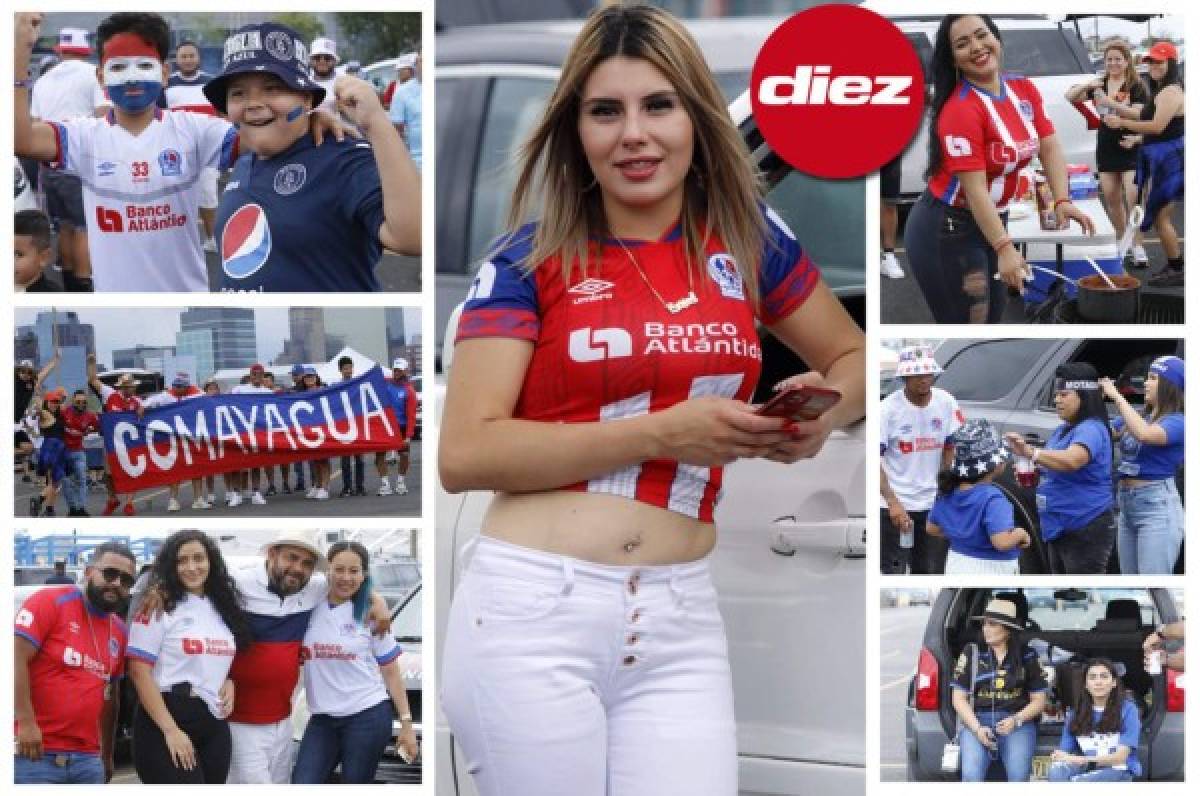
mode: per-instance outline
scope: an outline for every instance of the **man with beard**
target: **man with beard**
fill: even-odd
[[[332,112],[336,112],[336,97],[334,86],[338,76],[335,69],[339,60],[337,53],[337,44],[332,38],[318,37],[313,40],[309,53],[310,77],[313,83],[325,90],[324,99],[319,107],[323,107]]]
[[[881,574],[903,574],[911,566],[912,574],[939,574],[943,572],[948,549],[946,541],[927,535],[924,525],[937,494],[937,473],[953,463],[954,448],[949,439],[965,420],[954,397],[944,390],[933,387],[933,380],[942,370],[927,347],[913,346],[901,351],[896,374],[903,379],[904,387],[883,400],[880,411]]]
[[[254,642],[248,649],[237,653],[229,674],[235,685],[235,708],[228,718],[232,739],[232,756],[228,783],[288,783],[292,766],[293,726],[290,718],[291,698],[300,676],[300,651],[313,608],[327,595],[326,561],[317,544],[317,532],[283,531],[264,550],[266,561],[232,573],[251,625]],[[374,594],[368,618],[380,633],[387,627],[391,616],[383,599]]]
[[[122,676],[127,633],[123,618],[137,567],[133,553],[120,543],[110,542],[97,547],[86,570],[84,587],[69,585],[42,588],[27,599],[15,616],[14,672],[15,686],[16,749],[14,776],[16,784],[102,784],[111,779],[113,768],[113,740],[119,697],[117,683]]]

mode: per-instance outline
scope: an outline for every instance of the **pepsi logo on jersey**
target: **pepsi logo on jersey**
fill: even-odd
[[[243,279],[253,275],[267,263],[271,251],[272,241],[269,223],[263,208],[259,204],[252,203],[243,206],[233,213],[226,224],[221,237],[220,248],[223,270],[232,279]]]

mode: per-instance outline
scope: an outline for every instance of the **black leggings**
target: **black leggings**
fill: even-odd
[[[161,730],[139,703],[133,719],[133,762],[140,781],[144,784],[222,784],[226,782],[231,760],[231,737],[227,722],[214,717],[202,699],[187,695],[191,688],[177,686],[174,692],[164,692],[162,696],[169,712],[181,730],[188,735],[194,747],[197,766],[190,771],[175,766]]]
[[[1110,508],[1080,529],[1070,530],[1047,544],[1052,574],[1089,575],[1101,575],[1106,573],[1108,561],[1115,543],[1117,532],[1115,518]]]
[[[908,261],[936,323],[997,323],[1001,319],[1005,298],[1005,285],[994,278],[998,271],[997,255],[980,230],[969,209],[952,207],[937,199],[926,190],[911,210],[905,225],[904,240]]]

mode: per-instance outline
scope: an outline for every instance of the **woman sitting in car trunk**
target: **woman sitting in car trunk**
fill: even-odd
[[[992,760],[1002,760],[1008,781],[1027,781],[1030,777],[1037,736],[1036,723],[1045,706],[1048,687],[1036,653],[1025,645],[1018,634],[1022,630],[1015,602],[992,598],[981,616],[971,618],[982,623],[983,647],[973,657],[970,650],[964,651],[957,660],[951,685],[953,706],[962,725],[958,735],[961,752],[961,781],[985,781]]]
[[[1131,781],[1142,773],[1137,754],[1141,725],[1137,705],[1127,694],[1121,683],[1114,664],[1107,659],[1097,658],[1088,661],[1085,668],[1084,689],[1074,709],[1067,711],[1059,748],[1054,751],[1047,779],[1057,782],[1096,782]]]

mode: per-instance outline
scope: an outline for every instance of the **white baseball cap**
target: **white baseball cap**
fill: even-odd
[[[313,40],[309,53],[310,57],[320,55],[328,55],[334,58],[335,63],[339,62],[339,58],[337,52],[337,45],[335,41],[329,38],[319,37]]]
[[[409,364],[407,358],[399,357],[393,360],[392,367],[395,370],[408,370]]]
[[[397,58],[396,69],[398,70],[404,68],[415,69],[417,60],[417,54],[414,52],[402,55]]]
[[[327,561],[319,545],[320,535],[319,530],[301,529],[303,530],[280,531],[273,540],[262,546],[261,552],[265,554],[275,547],[288,546],[303,549],[313,554],[316,558],[316,570],[325,572],[327,568]]]

